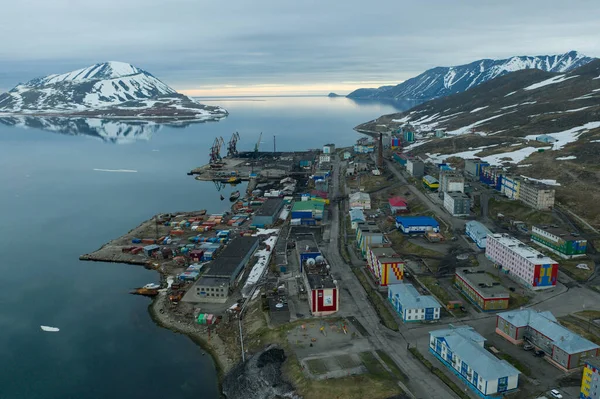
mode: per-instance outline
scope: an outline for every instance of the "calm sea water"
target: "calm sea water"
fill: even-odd
[[[148,299],[129,295],[127,290],[157,280],[157,275],[140,267],[116,264],[80,262],[77,256],[94,250],[107,241],[124,233],[156,213],[207,208],[210,212],[224,211],[229,203],[220,201],[214,184],[196,181],[184,173],[207,161],[209,148],[216,136],[223,136],[226,142],[234,131],[241,133],[240,150],[251,150],[263,131],[261,150],[271,150],[275,134],[278,150],[298,150],[318,147],[328,142],[349,146],[359,136],[351,129],[359,123],[406,108],[408,104],[359,103],[343,98],[301,97],[297,98],[203,99],[204,103],[224,106],[231,115],[221,122],[200,124],[177,128],[95,121],[45,121],[0,119],[0,173],[0,283],[0,398],[56,399],[77,398],[218,398],[217,377],[212,359],[186,337],[156,326],[147,314]],[[41,332],[40,325],[59,326],[59,333]],[[45,129],[15,127],[15,125],[41,126]],[[136,172],[109,172],[105,170],[127,170]]]

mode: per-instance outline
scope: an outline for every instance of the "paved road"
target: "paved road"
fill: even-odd
[[[395,333],[380,324],[379,318],[375,310],[368,301],[366,293],[353,273],[350,266],[344,262],[339,253],[338,241],[339,237],[339,204],[332,204],[330,224],[330,241],[324,252],[330,264],[332,273],[340,283],[340,314],[344,316],[354,316],[360,321],[370,335],[369,340],[376,348],[386,351],[410,378],[406,386],[415,398],[421,399],[438,398],[458,398],[455,394],[407,351],[407,342],[400,333]],[[334,167],[333,182],[333,197],[337,196],[339,189],[339,163]]]

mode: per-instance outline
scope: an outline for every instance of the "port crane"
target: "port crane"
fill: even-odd
[[[233,157],[237,155],[238,154],[237,147],[237,141],[241,139],[240,138],[239,134],[237,131],[233,133],[231,138],[229,142],[228,143],[227,152],[227,156],[229,157]]]
[[[210,157],[210,165],[220,165],[220,162],[222,158],[221,155],[220,150],[221,152],[221,148],[224,144],[224,141],[222,137],[216,137],[211,148]]]
[[[258,139],[257,143],[255,145],[254,150],[254,154],[256,158],[258,155],[259,147],[261,142],[262,136],[262,132],[261,132]]]

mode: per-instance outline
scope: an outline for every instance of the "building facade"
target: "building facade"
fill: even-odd
[[[509,176],[503,175],[501,183],[501,193],[510,199],[516,200],[519,199],[520,189],[521,180],[514,176]]]
[[[456,216],[468,216],[470,213],[470,198],[465,194],[461,192],[446,192],[444,195],[444,207],[451,215]]]
[[[422,177],[424,174],[425,170],[425,166],[424,162],[421,161],[416,159],[408,159],[406,163],[406,167],[407,171],[411,176],[418,177]]]
[[[473,158],[475,159],[466,159],[465,161],[465,165],[464,167],[465,173],[474,178],[479,178],[481,171],[482,167],[487,166],[489,166],[489,163],[478,158]]]
[[[358,249],[360,250],[361,254],[366,261],[367,257],[368,249],[371,245],[385,244],[386,240],[383,234],[377,226],[373,225],[363,224],[359,224],[357,227],[356,241]]]
[[[396,216],[396,227],[405,234],[423,234],[427,232],[432,231],[437,233],[440,231],[439,227],[439,223],[434,218],[426,216]]]
[[[404,271],[405,263],[395,251],[391,247],[387,246],[372,244],[374,245],[369,246],[367,257],[367,267],[377,282],[380,287],[387,287],[388,285],[402,283],[404,279]]]
[[[432,354],[456,375],[472,390],[479,396],[485,399],[491,399],[514,390],[518,387],[519,371],[507,362],[499,359],[486,350],[484,346],[485,338],[479,334],[469,325],[441,330],[430,331],[429,349]]]
[[[272,225],[277,221],[279,213],[282,211],[284,203],[282,198],[268,198],[256,212],[253,218],[252,223],[253,226],[260,226],[260,227]]]
[[[519,198],[523,203],[537,210],[549,210],[554,207],[555,197],[555,189],[550,186],[529,180],[523,180],[520,185]]]
[[[487,236],[493,233],[485,226],[481,223],[473,220],[466,223],[465,226],[465,231],[466,235],[472,239],[480,249],[485,249],[486,246]]]
[[[435,178],[434,177],[429,175],[425,175],[422,179],[422,184],[423,182],[424,187],[432,191],[435,191],[439,189],[439,181]]]
[[[448,170],[440,169],[439,176],[439,190],[440,194],[448,192],[465,192],[465,179],[463,175],[458,172],[454,170]]]
[[[494,311],[507,309],[509,305],[510,293],[503,288],[501,284],[484,271],[473,268],[456,269],[455,282],[456,286],[471,302],[484,311]]]
[[[559,324],[553,314],[549,311],[539,312],[532,309],[521,309],[497,314],[496,333],[514,344],[520,344],[526,341],[530,343],[547,354],[547,359],[558,368],[565,370],[569,370],[583,366],[587,360],[598,356],[600,347]]]
[[[583,370],[582,382],[580,392],[579,399],[600,399],[600,360],[593,358],[585,361],[585,366]]]
[[[405,213],[409,211],[408,206],[407,200],[405,198],[401,197],[393,197],[388,200],[388,201],[392,215],[394,215],[400,213]]]
[[[544,228],[540,226],[533,226],[531,238],[534,243],[551,251],[566,259],[586,256],[587,244],[587,240],[575,236],[563,229],[548,227]]]
[[[364,192],[355,192],[349,196],[350,208],[371,209],[371,199],[369,194]]]
[[[480,181],[485,184],[491,187],[498,191],[502,191],[502,180],[505,173],[504,169],[496,166],[484,166],[481,168]]]
[[[216,303],[226,303],[228,298],[229,290],[229,280],[225,278],[204,277],[203,275],[196,283],[190,291],[194,294],[196,300],[193,302]]]
[[[351,226],[354,231],[357,227],[359,223],[363,223],[366,221],[365,216],[362,209],[358,208],[351,208],[349,212],[350,222],[351,220]]]
[[[503,272],[508,275],[513,279],[531,289],[536,290],[552,288],[556,286],[558,273],[558,263],[542,254],[538,251],[524,244],[515,238],[505,234],[493,234],[487,236],[486,245],[486,257],[492,261]]]
[[[431,321],[438,320],[440,316],[440,310],[441,306],[432,296],[426,295],[422,295],[410,284],[396,284],[388,286],[388,299],[396,311],[400,316],[404,322],[427,321]]]

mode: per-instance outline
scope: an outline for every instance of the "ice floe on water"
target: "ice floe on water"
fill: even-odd
[[[52,327],[43,325],[41,325],[41,330],[45,331],[46,332],[59,332],[60,330],[60,329],[56,327]]]

